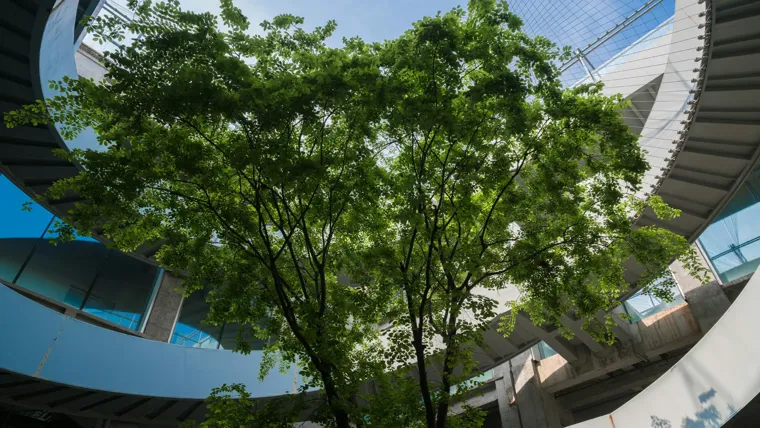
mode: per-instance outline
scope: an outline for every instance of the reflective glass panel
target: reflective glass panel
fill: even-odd
[[[43,295],[51,299],[69,304],[78,308],[81,300],[87,292],[108,252],[105,246],[99,243],[80,240],[55,244],[44,238],[19,277],[17,284],[25,288]]]
[[[760,264],[760,167],[756,167],[746,181],[713,223],[703,232],[698,241],[713,268],[724,283],[737,279],[754,272]]]
[[[237,348],[237,337],[241,329],[240,325],[236,323],[226,324],[223,329],[220,349],[226,349],[233,350]],[[263,350],[267,343],[268,340],[252,337],[249,327],[243,330],[243,339],[247,341],[250,345],[252,350]]]
[[[85,304],[83,310],[97,316],[124,327],[135,330],[139,327],[142,318],[153,290],[158,272],[158,268],[128,255],[111,250],[104,264],[100,273],[97,277],[90,295]]]
[[[458,385],[451,386],[451,394],[455,393],[461,388],[471,388],[476,387],[480,384],[488,381],[494,378],[494,370],[492,369],[484,372],[465,381]]]
[[[15,276],[53,218],[52,214],[33,201],[4,176],[0,175],[0,201],[2,201],[2,208],[0,208],[0,278],[10,282],[14,280]],[[24,202],[32,202],[28,207],[31,211],[22,209]]]
[[[209,311],[210,305],[205,301],[206,291],[194,293],[184,299],[178,320],[172,338],[172,343],[184,346],[211,349],[218,349],[222,331],[222,327],[209,325],[202,322],[206,317]]]
[[[538,348],[540,359],[544,359],[552,356],[557,354],[557,352],[547,344],[543,341],[541,341],[537,346]]]
[[[671,291],[673,292],[674,298],[670,303],[653,296],[643,294],[638,292],[624,302],[624,308],[626,312],[630,317],[630,323],[635,323],[643,319],[685,302],[677,286],[674,285]]]
[[[54,221],[48,231],[46,232],[45,237],[48,239],[53,239],[58,238],[58,227],[64,222],[59,217],[55,217]],[[84,241],[89,242],[98,243],[100,242],[91,237],[87,236],[80,235],[77,231],[74,231],[74,236],[75,240],[80,241]]]

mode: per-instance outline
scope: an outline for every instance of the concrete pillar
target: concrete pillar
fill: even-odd
[[[542,389],[536,368],[536,363],[531,357],[531,353],[529,351],[519,355],[507,363],[499,367],[496,374],[502,374],[502,379],[497,382],[497,397],[503,428],[560,428],[564,424],[572,423],[570,413],[561,408],[559,404],[553,396]]]
[[[700,281],[689,274],[689,273],[680,261],[677,260],[670,265],[670,269],[679,287],[684,295],[689,291],[697,288],[702,285]],[[704,262],[700,254],[699,260],[704,263]]]
[[[183,295],[180,290],[182,279],[165,272],[162,279],[146,321],[144,332],[148,337],[158,341],[166,342],[170,341],[173,326],[178,316],[183,299]]]
[[[508,362],[499,366],[494,369],[494,377],[502,377],[496,381],[496,388],[497,400],[502,428],[522,428],[520,423],[519,412],[516,406],[515,393],[513,388],[511,370]]]
[[[731,303],[721,287],[717,282],[713,282],[685,292],[685,299],[688,303],[693,315],[696,319],[703,334],[707,333],[718,321],[728,309]]]
[[[723,291],[722,287],[715,280],[703,286],[696,278],[692,277],[680,262],[676,261],[671,266],[671,270],[692,312],[698,323],[703,334],[707,333],[711,327],[715,324],[731,305],[730,301]],[[706,265],[703,259],[700,256],[700,260]]]

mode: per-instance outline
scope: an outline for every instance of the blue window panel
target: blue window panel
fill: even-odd
[[[183,346],[207,349],[219,349],[219,341],[208,333],[197,327],[178,322],[172,337],[172,343]],[[205,328],[211,330],[215,333],[219,331],[213,326],[202,326]]]
[[[220,349],[226,349],[233,350],[237,348],[237,342],[238,334],[242,332],[243,340],[249,343],[252,350],[263,350],[266,346],[269,340],[253,337],[249,328],[247,328],[241,332],[242,325],[235,323],[227,323],[224,327],[220,341]]]
[[[5,177],[0,175],[0,196],[3,202],[3,208],[0,212],[0,238],[39,238],[52,218],[52,214],[30,198]],[[30,203],[30,211],[26,211],[22,209],[23,203]]]
[[[57,239],[59,235],[58,232],[58,224],[63,221],[57,216],[54,220],[53,224],[47,232],[44,237],[50,240],[53,239]],[[96,239],[88,236],[84,236],[75,231],[75,240],[88,242],[99,243]]]
[[[158,272],[157,267],[139,260],[131,256],[115,251],[110,251],[95,280],[89,297],[83,306],[83,310],[114,323],[133,330],[138,328],[145,312],[155,285]]]
[[[541,0],[509,0],[510,10],[520,16],[524,23],[523,29],[531,36],[542,35],[560,46],[569,46],[573,49],[582,49],[613,28],[638,9],[646,5],[653,4],[650,0],[612,0],[608,1],[584,0],[573,2],[570,8],[568,2]],[[595,51],[596,66],[610,58],[668,18],[675,13],[675,0],[663,0]]]
[[[184,299],[172,338],[172,343],[184,346],[211,349],[218,349],[220,346],[220,342],[223,330],[222,326],[216,326],[210,325],[204,322],[210,310],[210,306],[206,299],[209,290],[205,290],[193,293]]]
[[[536,346],[538,347],[539,355],[540,359],[544,359],[552,356],[557,354],[557,352],[547,344],[543,341],[542,341]]]
[[[626,312],[630,317],[629,322],[634,323],[672,307],[679,305],[685,302],[678,288],[674,285],[671,291],[675,298],[669,302],[659,299],[655,297],[638,292],[624,302],[623,306]]]
[[[3,203],[0,212],[0,278],[9,281],[13,281],[25,261],[53,218],[52,214],[31,199],[4,176],[0,176],[0,199]],[[30,211],[22,209],[26,202]]]
[[[244,327],[237,323],[229,323],[222,326],[210,325],[204,321],[210,311],[210,306],[206,299],[210,290],[206,289],[201,292],[194,293],[184,299],[175,329],[172,336],[171,342],[183,346],[210,349],[222,349],[233,350],[237,348],[239,334],[244,341],[248,342],[252,350],[262,350],[266,347],[268,340],[255,337],[251,334],[250,326]]]
[[[78,294],[86,295],[102,264],[108,254],[108,249],[103,245],[99,243],[83,241],[75,241],[55,244],[43,239],[24,268],[16,283],[23,287],[59,302],[70,303],[75,303],[71,296]]]
[[[477,386],[482,383],[486,382],[494,378],[494,370],[492,369],[486,371],[463,382],[457,385],[452,386],[450,393],[454,394],[461,388],[469,389]]]
[[[85,307],[84,311],[103,319],[112,323],[131,330],[135,330],[139,327],[142,314],[121,311],[110,309],[100,309],[95,306],[97,301],[96,299],[88,299],[87,301],[89,306]]]
[[[732,198],[714,222],[703,232],[698,241],[708,260],[723,283],[737,279],[754,272],[760,264],[760,167],[756,167],[739,190]]]

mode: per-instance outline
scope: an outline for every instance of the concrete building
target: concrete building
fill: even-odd
[[[577,55],[562,67],[565,85],[602,80],[608,93],[621,93],[632,102],[622,116],[633,132],[639,133],[651,165],[641,197],[657,194],[683,214],[666,223],[645,212],[636,224],[658,224],[684,236],[697,247],[717,279],[701,287],[676,264],[671,268],[679,286],[675,302],[663,302],[638,294],[635,285],[643,269],[631,261],[625,265],[632,292],[620,310],[632,318],[615,326],[616,345],[600,345],[568,319],[576,335],[572,341],[519,315],[514,334],[504,339],[494,328],[487,332],[484,346],[475,350],[483,383],[468,402],[489,411],[488,427],[547,428],[580,424],[585,427],[755,426],[752,402],[760,390],[760,341],[756,340],[753,302],[760,297],[760,278],[751,278],[760,263],[760,203],[757,160],[760,155],[760,31],[760,2],[749,0],[635,0],[611,9],[591,0],[569,8],[559,2],[514,0],[511,7],[525,18],[526,30],[572,46]],[[34,202],[30,214],[19,207],[57,180],[77,173],[77,167],[52,155],[53,148],[95,147],[94,134],[86,132],[74,141],[64,141],[55,126],[5,128],[0,125],[0,283],[0,427],[173,427],[188,419],[202,419],[205,413],[203,400],[215,386],[236,381],[246,384],[253,397],[262,399],[292,392],[299,382],[294,374],[271,373],[262,383],[256,379],[262,344],[254,342],[251,356],[229,352],[237,325],[214,327],[200,323],[209,307],[200,293],[184,299],[176,288],[179,282],[150,262],[158,248],[146,246],[127,256],[105,247],[97,236],[55,246],[48,242],[51,227],[77,199]],[[82,30],[76,23],[86,14],[97,13],[105,4],[97,0],[0,0],[0,113],[55,93],[45,82],[79,74],[98,78],[97,55],[81,45]]]

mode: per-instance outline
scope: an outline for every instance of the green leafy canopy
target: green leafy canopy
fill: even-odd
[[[262,24],[262,35],[250,35],[248,19],[228,0],[221,0],[221,16],[183,11],[177,1],[132,3],[136,19],[128,24],[104,15],[88,23],[96,39],[124,41],[130,33],[142,35],[105,56],[106,80],[66,79],[50,84],[62,94],[5,115],[8,126],[57,122],[67,140],[90,126],[96,131],[102,150],[72,150],[61,155],[84,166],[81,174],[55,183],[48,196],[76,193],[84,197],[67,219],[81,234],[97,228],[118,248],[128,252],[146,243],[161,245],[155,260],[184,279],[186,292],[211,287],[209,323],[241,323],[239,351],[250,352],[247,335],[269,340],[260,376],[277,365],[297,364],[302,378],[301,394],[278,407],[250,404],[240,386],[224,387],[213,394],[207,426],[279,426],[303,416],[329,426],[478,426],[484,418],[473,409],[451,419],[449,403],[470,390],[463,382],[478,372],[471,347],[484,344],[482,333],[499,314],[505,336],[521,312],[538,324],[552,323],[571,336],[565,316],[572,312],[599,341],[612,341],[610,315],[600,321],[598,315],[620,303],[619,297],[630,289],[622,263],[633,258],[645,271],[638,284],[648,292],[667,297],[669,284],[657,281],[678,257],[696,274],[705,277],[685,239],[660,227],[634,225],[634,218],[648,208],[666,222],[679,214],[655,196],[644,202],[634,198],[648,165],[636,138],[619,119],[625,99],[603,96],[599,84],[562,88],[556,65],[566,54],[543,37],[528,37],[504,1],[472,0],[467,7],[424,18],[395,40],[370,44],[355,37],[334,48],[325,44],[337,25],[332,21],[310,32],[301,29],[302,18],[284,14]],[[514,289],[509,311],[493,296]],[[304,399],[313,387],[324,391],[314,403]]]

